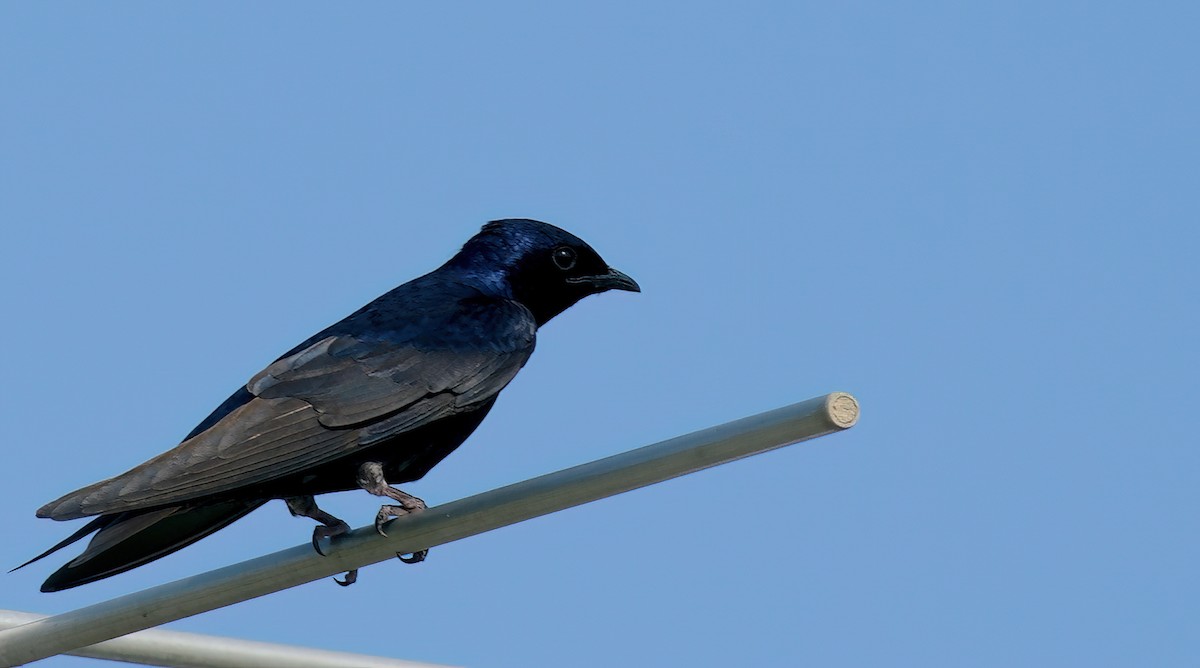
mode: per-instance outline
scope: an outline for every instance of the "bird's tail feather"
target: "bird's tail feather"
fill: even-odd
[[[94,532],[103,528],[120,517],[120,515],[108,515],[95,518],[90,522],[68,537],[57,544],[9,571],[11,573],[35,562],[57,551],[74,543],[84,537]]]
[[[264,504],[265,500],[233,500],[203,505],[170,507],[142,512],[130,512],[98,517],[71,536],[22,566],[38,560],[96,531],[85,551],[52,574],[41,587],[42,592],[60,591],[118,574],[162,557],[189,545],[228,525]]]

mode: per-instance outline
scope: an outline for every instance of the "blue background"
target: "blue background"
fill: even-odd
[[[544,328],[535,357],[466,445],[410,491],[436,504],[837,389],[855,393],[865,411],[856,429],[435,549],[426,564],[369,567],[355,588],[320,582],[179,622],[172,628],[469,666],[756,665],[1184,666],[1200,661],[1199,454],[1189,420],[1197,407],[1198,59],[1196,3],[1006,2],[972,3],[512,3],[478,4],[6,3],[0,11],[0,268],[2,433],[0,564],[17,565],[75,528],[32,517],[42,503],[170,448],[233,389],[286,349],[392,286],[438,266],[489,218],[538,217],[578,233],[645,290],[590,298]],[[2,577],[0,608],[60,612],[304,542],[311,528],[276,502],[211,538],[140,570],[61,594],[38,594],[40,580],[73,552]],[[324,497],[322,505],[356,525],[369,523],[380,501],[362,492]],[[95,665],[62,656],[43,665]]]

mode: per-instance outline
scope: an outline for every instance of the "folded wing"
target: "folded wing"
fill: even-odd
[[[246,385],[253,397],[210,426],[170,450],[121,475],[80,489],[40,508],[37,515],[61,520],[180,504],[202,497],[228,495],[240,489],[273,481],[352,454],[356,449],[477,407],[493,398],[520,371],[533,349],[536,326],[528,310],[512,302],[460,306],[452,315],[457,320],[470,320],[473,307],[487,324],[475,333],[457,327],[454,341],[440,342],[428,336],[392,339],[333,333],[265,368]]]

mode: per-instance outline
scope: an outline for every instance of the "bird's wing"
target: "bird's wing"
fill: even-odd
[[[494,325],[486,335],[442,347],[347,335],[330,335],[270,365],[246,385],[253,397],[208,428],[170,450],[121,475],[73,492],[39,509],[38,516],[66,519],[177,504],[277,480],[337,459],[372,443],[475,408],[493,398],[518,372],[533,350],[535,325],[522,306],[498,331]]]
[[[315,410],[322,425],[329,428],[351,427],[374,421],[426,399],[442,395],[453,395],[453,405],[460,407],[472,405],[493,395],[503,387],[521,367],[531,351],[532,337],[516,346],[499,346],[439,349],[424,349],[411,345],[395,347],[387,343],[342,336],[330,336],[293,355],[280,359],[255,376],[247,385],[250,392],[261,399],[301,398]]]

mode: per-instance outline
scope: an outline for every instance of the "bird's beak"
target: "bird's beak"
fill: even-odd
[[[635,292],[641,292],[640,287],[636,281],[624,273],[610,267],[607,273],[598,275],[569,278],[568,281],[574,283],[584,283],[594,288],[598,292],[614,289]]]

